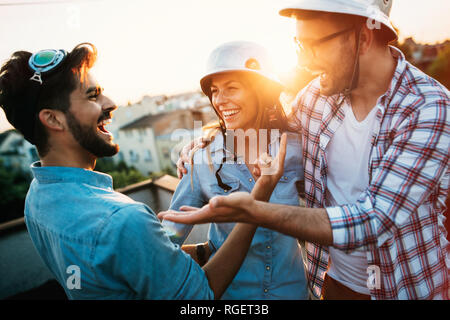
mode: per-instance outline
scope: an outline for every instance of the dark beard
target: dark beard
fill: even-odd
[[[69,129],[76,141],[85,149],[91,153],[95,156],[99,158],[104,157],[109,157],[117,154],[119,150],[119,146],[116,144],[112,144],[105,141],[98,136],[96,130],[89,126],[83,126],[74,116],[70,111],[65,112],[65,113]]]
[[[329,75],[330,77],[327,89],[321,87],[321,94],[328,97],[333,95],[345,93],[346,89],[353,90],[353,74],[355,66],[355,52],[350,48],[344,47],[344,48],[340,55],[340,63],[335,65],[334,66]],[[356,86],[357,86],[359,75],[359,63],[357,69],[355,76]]]

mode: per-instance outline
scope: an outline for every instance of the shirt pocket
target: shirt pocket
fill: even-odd
[[[299,204],[299,192],[297,188],[299,184],[297,183],[300,179],[297,171],[289,171],[284,173],[280,180],[275,188],[274,193],[277,199],[291,200],[292,204]],[[283,201],[284,204],[287,201]]]
[[[233,192],[238,191],[240,187],[240,181],[237,179],[226,179],[228,180],[223,180],[223,183],[229,186],[231,189],[227,191],[222,188],[215,182],[210,184],[207,193],[209,198],[212,198],[213,196],[220,195],[228,195]]]
[[[216,248],[218,248],[222,245],[229,233],[231,232],[235,225],[235,223],[232,222],[228,223],[215,223],[211,224],[209,235],[210,239]],[[239,191],[240,187],[240,181],[237,179],[228,179],[223,179],[223,183],[231,187],[231,189],[227,191],[220,187],[217,182],[211,183],[208,187],[207,194],[209,199],[215,196],[225,196],[230,194],[233,192]]]

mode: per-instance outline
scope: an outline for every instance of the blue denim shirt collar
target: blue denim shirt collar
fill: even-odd
[[[106,174],[81,168],[73,167],[42,166],[40,160],[31,164],[31,170],[35,179],[40,183],[62,183],[60,182],[84,183],[90,185],[107,189],[113,187],[113,182],[112,177]]]

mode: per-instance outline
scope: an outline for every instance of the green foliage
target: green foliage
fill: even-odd
[[[102,158],[97,161],[95,170],[98,171],[109,174],[113,179],[113,185],[114,189],[122,188],[132,184],[140,182],[149,178],[140,173],[135,167],[129,167],[123,160],[116,164],[112,159],[108,158]]]
[[[158,172],[150,172],[148,176],[141,174],[134,166],[129,166],[123,161],[116,163],[110,158],[102,158],[98,159],[95,170],[109,174],[113,179],[114,189],[122,188],[130,185],[136,183],[149,179],[156,179],[166,174],[171,175],[176,177],[176,172],[174,168],[170,167],[165,167],[162,171]]]
[[[175,169],[171,167],[165,167],[161,172],[151,173],[150,176],[151,179],[155,179],[167,174],[172,176],[177,177]]]
[[[134,169],[132,169],[128,171],[114,171],[107,173],[112,176],[113,180],[114,189],[122,188],[132,184],[140,182],[144,180],[149,179],[150,178],[143,175],[138,171]]]
[[[2,160],[0,158],[0,195],[1,193],[0,202],[0,223],[13,219],[15,219],[23,216],[24,212],[24,203],[31,179],[31,177],[26,173],[19,170],[14,170],[5,166],[4,165]]]
[[[427,70],[427,73],[448,88],[450,88],[450,45],[447,45],[443,51],[441,51],[436,60],[431,64]]]

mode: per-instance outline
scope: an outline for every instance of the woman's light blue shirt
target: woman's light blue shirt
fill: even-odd
[[[307,287],[300,247],[296,239],[271,230],[259,227],[256,232],[247,256],[238,273],[222,297],[222,299],[307,299]],[[251,192],[255,182],[245,163],[238,157],[236,163],[225,163],[219,173],[223,182],[232,188],[227,192],[218,186],[215,174],[223,156],[224,148],[223,138],[220,133],[210,145],[210,153],[214,169],[211,172],[208,162],[207,149],[198,150],[194,156],[194,168],[191,186],[191,166],[187,166],[188,172],[182,179],[178,186],[172,199],[170,208],[176,210],[185,205],[200,207],[208,203],[209,199],[216,195],[224,195],[238,191]],[[288,134],[288,140],[284,172],[269,201],[273,203],[299,206],[299,201],[297,187],[303,180],[302,157],[300,136],[294,134]],[[224,242],[236,223],[211,223],[208,236],[210,246],[214,254]],[[169,229],[175,230],[177,234],[170,238],[174,243],[182,244],[192,230],[192,226],[165,222]],[[233,158],[232,153],[226,150],[227,157]],[[272,144],[269,148],[271,156],[273,151]]]

